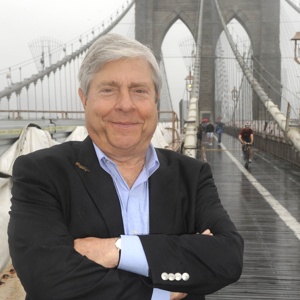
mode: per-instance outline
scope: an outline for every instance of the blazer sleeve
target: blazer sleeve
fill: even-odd
[[[221,204],[213,178],[210,166],[206,163],[193,162],[187,161],[177,163],[175,158],[172,163],[168,166],[171,170],[175,182],[166,183],[164,189],[170,187],[167,194],[160,190],[162,197],[158,200],[155,206],[159,206],[161,202],[168,202],[172,204],[162,204],[168,207],[164,216],[156,217],[155,234],[140,236],[149,265],[150,277],[155,287],[172,291],[184,292],[189,294],[189,299],[194,299],[191,295],[204,295],[212,293],[238,280],[242,272],[243,258],[243,240]],[[157,183],[165,180],[164,171],[151,181],[154,190]],[[165,218],[169,221],[167,230],[158,224]],[[210,229],[214,236],[200,234],[206,229]],[[178,280],[170,279],[166,275],[179,274]],[[179,277],[183,274],[187,277],[185,281]],[[155,198],[159,198],[158,192]]]
[[[59,300],[123,299],[151,299],[152,287],[146,285],[142,276],[116,269],[106,269],[78,253],[74,249],[74,235],[70,232],[69,223],[80,214],[84,214],[84,211],[79,209],[71,213],[72,207],[68,207],[66,199],[70,197],[70,185],[78,189],[77,196],[80,201],[84,201],[84,191],[79,189],[80,183],[72,179],[66,180],[68,172],[76,173],[70,169],[64,171],[66,164],[62,158],[55,167],[52,161],[38,159],[37,155],[25,155],[18,158],[14,164],[13,177],[12,202],[8,231],[10,252],[14,266],[27,294],[27,299]],[[81,231],[88,225],[78,222],[77,226]],[[96,219],[102,216],[97,212]],[[85,223],[89,222],[88,215]],[[92,206],[91,211],[95,210]],[[63,212],[69,210],[69,213]]]

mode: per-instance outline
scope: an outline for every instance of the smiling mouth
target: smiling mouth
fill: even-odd
[[[112,124],[119,125],[124,126],[122,125],[126,126],[129,125],[129,126],[141,124],[139,122],[127,121],[121,121],[117,120],[119,121],[111,121]]]
[[[111,122],[111,124],[115,127],[119,127],[117,128],[124,129],[131,128],[141,125],[140,123],[134,122]]]

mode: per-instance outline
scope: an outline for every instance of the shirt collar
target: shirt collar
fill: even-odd
[[[148,177],[149,177],[159,168],[160,164],[154,147],[151,142],[146,153],[145,165],[144,167],[147,173]],[[109,160],[111,163],[115,165],[115,163],[102,152],[100,148],[93,142],[93,145],[97,155],[99,163],[101,164],[101,161]]]

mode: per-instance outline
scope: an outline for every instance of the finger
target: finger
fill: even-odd
[[[204,235],[208,235],[212,236],[213,235],[211,231],[208,229],[207,229],[203,232],[201,233]]]

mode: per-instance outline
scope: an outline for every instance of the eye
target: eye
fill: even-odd
[[[146,90],[142,89],[136,89],[135,92],[141,94],[145,94],[148,92]]]
[[[102,88],[100,92],[104,93],[108,93],[112,92],[112,88]]]
[[[99,89],[99,94],[103,94],[101,95],[106,96],[112,95],[116,92],[116,88],[108,86],[106,86]]]

